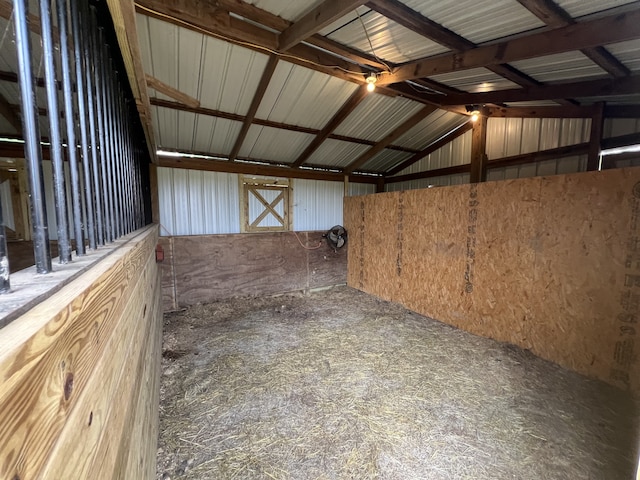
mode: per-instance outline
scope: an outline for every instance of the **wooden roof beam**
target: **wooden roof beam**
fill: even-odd
[[[344,182],[344,173],[305,169],[297,169],[266,164],[247,163],[238,161],[234,162],[230,162],[223,160],[200,159],[194,158],[180,158],[159,156],[158,165],[164,167],[200,170],[221,172],[291,178],[333,181]],[[349,182],[360,183],[369,183],[376,184],[380,177],[369,175],[349,175]],[[3,147],[0,143],[0,153]]]
[[[147,86],[154,89],[163,94],[179,102],[192,107],[199,107],[200,103],[197,99],[171,86],[146,73],[145,78]]]
[[[365,152],[359,157],[345,168],[344,169],[345,174],[349,174],[364,164],[400,137],[437,109],[437,107],[431,106],[425,106],[406,120],[397,128],[378,142],[370,149]]]
[[[368,92],[364,84],[356,90],[340,109],[317,135],[300,156],[296,160],[292,166],[296,168],[305,163],[310,157],[339,125],[347,118],[366,96]]]
[[[229,156],[229,161],[235,161],[236,158],[243,144],[250,127],[253,122],[258,109],[275,71],[279,58],[275,55],[271,55],[263,72],[262,76],[255,93],[251,104],[235,143]]]
[[[296,22],[291,25],[281,32],[278,39],[278,50],[285,51],[321,30],[326,26],[341,18],[352,10],[365,3],[365,0],[326,0],[309,12]]]
[[[479,93],[468,93],[460,95],[449,95],[441,100],[443,105],[461,105],[528,101],[551,100],[570,96],[579,97],[604,96],[634,94],[640,93],[640,74],[628,77],[612,79],[611,78],[578,82],[566,82],[519,89],[512,89]]]
[[[589,21],[582,22],[548,31],[531,34],[494,44],[479,47],[460,53],[440,55],[404,64],[396,68],[392,74],[380,78],[378,82],[382,84],[394,83],[406,80],[424,77],[522,60],[631,40],[640,38],[640,29],[636,27],[640,21],[640,7],[632,10]]]
[[[400,164],[386,172],[385,176],[393,176],[414,164],[425,157],[448,144],[473,128],[473,123],[469,121],[464,124],[457,127],[410,158],[400,163]]]
[[[569,14],[552,0],[516,0],[522,5],[535,15],[547,25],[556,28],[575,24],[576,22]],[[630,74],[629,69],[603,47],[592,47],[582,49],[581,52],[595,63],[614,77],[623,77]]]
[[[245,122],[245,116],[201,107],[195,108],[182,104],[157,98],[151,98],[151,105],[166,108],[225,119],[240,122]],[[262,119],[254,118],[253,124],[314,135],[318,135],[321,131],[317,129],[295,125],[281,123]],[[374,146],[376,142],[359,138],[330,133],[327,138],[347,142],[365,145]],[[395,145],[388,145],[388,149],[414,154],[419,150]]]
[[[368,0],[367,6],[388,18],[419,34],[451,49],[456,52],[466,51],[477,47],[476,44],[411,9],[397,0]],[[486,67],[491,71],[521,86],[536,86],[541,84],[510,65],[503,64]]]

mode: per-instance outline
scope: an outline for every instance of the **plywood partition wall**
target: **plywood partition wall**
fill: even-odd
[[[158,413],[160,353],[162,329],[160,282],[155,257],[158,227],[148,227],[73,281],[0,331],[0,479],[43,479],[155,479]]]
[[[577,372],[598,378],[622,388],[640,394],[640,372],[638,336],[640,312],[640,168],[625,169],[399,192],[345,198],[345,225],[349,234],[348,284],[385,299],[400,303],[417,312],[476,334],[515,344]]]

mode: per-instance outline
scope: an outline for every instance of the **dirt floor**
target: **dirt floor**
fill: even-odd
[[[346,287],[310,294],[233,300],[195,307],[165,316],[158,465],[158,479],[493,479],[586,479],[618,480],[634,478],[638,439],[638,406],[625,394],[605,384],[576,375],[516,347],[477,337]]]

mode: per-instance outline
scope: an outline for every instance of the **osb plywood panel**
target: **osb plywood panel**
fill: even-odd
[[[292,231],[270,233],[215,235],[173,237],[173,267],[177,305],[187,305],[210,302],[226,298],[282,293],[346,283],[346,248],[335,253],[322,239],[322,232],[297,232],[298,239]]]
[[[640,393],[640,366],[637,359],[637,323],[640,316],[640,169],[625,169],[410,191],[395,197],[385,194],[345,199],[345,226],[350,232],[347,284],[383,298],[395,300],[416,311],[474,333],[519,345],[575,371],[602,379],[619,387]],[[381,238],[386,225],[386,235],[398,239],[394,244]],[[397,265],[391,265],[390,258],[400,259]]]

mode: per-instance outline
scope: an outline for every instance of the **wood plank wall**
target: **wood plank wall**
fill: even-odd
[[[297,232],[300,243],[293,232],[275,232],[268,233],[162,237],[159,243],[163,246],[165,259],[162,265],[162,283],[163,303],[165,311],[175,310],[180,306],[211,302],[226,298],[284,293],[336,285],[346,283],[347,265],[347,249],[343,248],[334,253],[322,237],[323,232]],[[306,246],[319,248],[308,250],[302,247],[300,242]]]
[[[142,230],[127,243],[85,273],[0,331],[0,478],[15,480],[37,479],[155,479],[156,460],[162,320],[160,278],[155,258],[157,227],[153,226]]]
[[[348,285],[388,300],[397,302],[417,312],[476,334],[515,344],[577,372],[601,379],[636,394],[640,394],[640,372],[638,336],[640,312],[640,168],[623,169],[380,194],[345,198],[345,226],[349,232]]]

